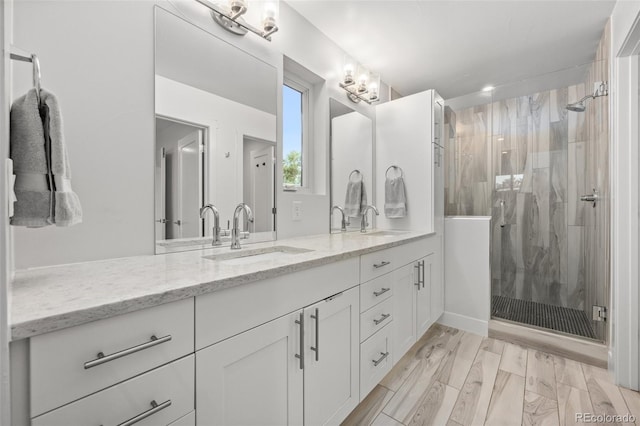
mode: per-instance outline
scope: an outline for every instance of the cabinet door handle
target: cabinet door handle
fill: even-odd
[[[132,418],[124,422],[119,424],[118,426],[130,426],[135,424],[147,418],[172,405],[172,401],[168,400],[160,404],[159,404],[153,399],[150,404],[152,408],[139,414]]]
[[[389,353],[390,352],[380,352],[381,356],[378,360],[372,360],[374,366],[378,366],[382,361],[388,357]]]
[[[379,318],[381,319],[374,319],[373,321],[375,325],[378,325],[383,322],[388,318],[391,317],[391,314],[381,314],[383,315]]]
[[[315,320],[315,337],[316,341],[315,343],[315,347],[311,346],[310,349],[315,352],[315,360],[319,362],[319,310],[317,307],[315,310],[315,316],[313,313],[310,317]]]
[[[299,315],[299,320],[295,320],[295,323],[299,325],[300,329],[299,340],[300,338],[299,348],[300,354],[295,354],[295,357],[299,359],[300,361],[299,365],[301,370],[305,369],[304,368],[304,314],[301,312]]]
[[[375,291],[373,292],[374,296],[378,297],[387,292],[390,291],[390,288],[386,288],[382,287],[380,291]]]
[[[377,264],[374,263],[373,265],[375,269],[380,268],[388,265],[392,262],[387,261],[383,261]]]
[[[426,287],[425,286],[425,260],[423,260],[420,262],[421,270],[421,280],[422,288]]]
[[[106,355],[102,352],[99,352],[96,359],[84,363],[84,369],[88,369],[114,360],[140,351],[150,348],[169,341],[173,338],[171,335],[164,336],[159,338],[154,335],[152,335],[149,341],[121,351]]]
[[[420,262],[417,262],[414,266],[414,268],[418,270],[417,282],[414,282],[414,285],[417,286],[418,292],[420,289],[420,283],[421,285],[420,278]]]

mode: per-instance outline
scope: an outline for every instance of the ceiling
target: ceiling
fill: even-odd
[[[610,0],[533,1],[529,0],[475,1],[387,0],[287,0],[288,4],[369,69],[380,74],[382,79],[403,96],[434,88],[446,99],[476,92],[488,85],[497,86],[527,79],[593,61],[598,43],[616,1]]]

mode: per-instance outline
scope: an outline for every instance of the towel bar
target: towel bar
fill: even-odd
[[[388,171],[392,169],[399,170],[401,177],[405,178],[404,177],[404,174],[403,169],[396,165],[390,165],[385,172],[385,178],[388,178]]]

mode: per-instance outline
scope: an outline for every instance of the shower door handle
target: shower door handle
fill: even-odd
[[[586,202],[592,202],[595,209],[596,205],[596,204],[599,198],[598,193],[596,189],[593,189],[593,193],[580,196],[580,200]]]

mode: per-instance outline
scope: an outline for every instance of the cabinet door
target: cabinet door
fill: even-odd
[[[431,280],[434,255],[430,255],[418,261],[419,266],[418,271],[418,280],[419,286],[417,286],[418,290],[416,292],[416,328],[417,338],[421,337],[431,324]]]
[[[393,320],[392,324],[393,330],[393,340],[395,360],[393,361],[398,361],[416,341],[416,300],[418,272],[418,262],[414,262],[398,269],[393,272]]]
[[[282,317],[214,345],[196,352],[196,380],[197,424],[210,426],[215,425],[301,425],[303,418],[303,371],[299,360],[295,355],[299,353],[301,331],[299,322],[302,311]]]
[[[359,289],[355,287],[338,295],[320,302],[305,309],[305,341],[304,400],[304,424],[309,425],[339,424],[355,408],[359,401]]]
[[[443,273],[442,252],[439,245],[439,249],[430,257],[433,257],[433,262],[431,266],[431,316],[432,322],[437,321],[444,312],[444,286]]]

